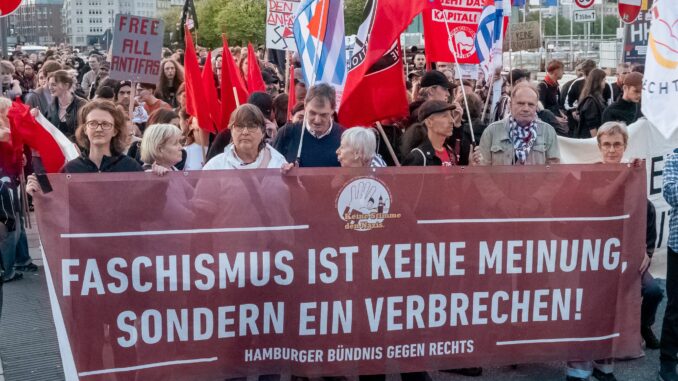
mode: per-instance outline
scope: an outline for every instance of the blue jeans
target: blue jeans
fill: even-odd
[[[23,226],[22,220],[17,216],[16,230],[9,232],[4,224],[0,224],[0,256],[2,267],[4,271],[1,277],[5,280],[11,279],[15,273],[14,267],[27,265],[31,263],[28,247],[26,232]]]

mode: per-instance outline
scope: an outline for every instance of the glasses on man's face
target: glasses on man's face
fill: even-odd
[[[256,125],[233,125],[233,130],[238,132],[240,133],[246,130],[250,133],[255,133],[255,132],[260,130],[260,127]]]
[[[623,149],[625,146],[625,144],[618,142],[613,143],[605,142],[606,143],[602,143],[601,146],[605,151],[610,151],[614,149],[614,151],[617,151]]]
[[[88,129],[95,130],[100,127],[104,130],[111,130],[114,126],[114,124],[106,121],[88,121],[87,120],[86,125]]]

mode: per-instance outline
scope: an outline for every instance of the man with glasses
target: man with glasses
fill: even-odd
[[[301,167],[339,167],[340,165],[335,151],[339,148],[344,127],[334,121],[334,116],[336,104],[336,94],[334,88],[327,84],[319,84],[309,88],[304,102],[305,108],[304,122],[284,125],[279,131],[273,144],[274,148],[284,156],[289,163],[294,163]]]

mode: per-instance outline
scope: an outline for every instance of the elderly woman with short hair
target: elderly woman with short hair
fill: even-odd
[[[374,131],[368,128],[362,127],[355,127],[345,131],[342,135],[340,147],[336,151],[338,159],[342,167],[385,167],[386,163],[383,160],[376,152],[376,137]]]
[[[264,116],[256,106],[249,104],[240,105],[232,114],[229,123],[232,141],[224,150],[224,152],[217,155],[207,162],[203,168],[205,170],[232,169],[273,168],[281,168],[287,164],[285,157],[264,141],[266,124]]]
[[[145,130],[141,143],[141,159],[144,163],[144,169],[148,171],[151,170],[157,174],[162,175],[167,172],[176,170],[178,169],[174,166],[182,160],[182,134],[180,129],[172,124],[153,124]]]

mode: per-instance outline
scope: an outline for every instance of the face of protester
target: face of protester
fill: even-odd
[[[433,114],[425,120],[425,124],[429,132],[441,136],[448,137],[452,135],[454,125],[453,120],[452,111],[448,110],[443,112]]]
[[[617,75],[617,84],[621,86],[622,86],[626,75],[630,73],[630,68],[618,68],[619,71]]]
[[[12,73],[3,71],[4,72],[0,72],[0,82],[4,87],[11,86],[13,80],[13,76]]]
[[[131,96],[131,86],[122,86],[119,90],[117,96],[118,102],[125,105],[129,105],[129,103]]]
[[[258,154],[258,149],[261,143],[264,138],[264,134],[260,126],[253,124],[251,125],[234,125],[232,129],[232,140],[236,151],[239,155],[256,157]]]
[[[114,127],[114,118],[109,112],[98,109],[94,109],[85,117],[86,130],[86,134],[89,140],[91,146],[103,147],[107,148],[110,147],[110,142],[117,133]]]
[[[305,105],[305,119],[312,132],[317,135],[323,135],[331,126],[333,110],[329,101],[322,99],[316,97]]]
[[[66,94],[70,91],[70,85],[65,83],[59,82],[56,81],[54,77],[50,77],[48,81],[48,87],[53,97],[60,97]]]
[[[361,157],[357,153],[355,149],[346,142],[346,139],[342,139],[339,147],[336,152],[338,160],[342,167],[365,167],[366,165]]]
[[[426,64],[426,59],[424,55],[422,54],[417,54],[416,56],[415,54],[414,61],[415,69],[424,69],[424,68]]]
[[[184,106],[185,108],[185,92],[180,92],[176,94],[178,104],[183,108]]]
[[[560,68],[552,72],[552,78],[557,81],[561,79],[563,79],[562,78],[564,74],[564,68]]]
[[[244,58],[241,65],[243,73],[248,73],[248,57]]]
[[[292,123],[296,123],[303,122],[304,118],[304,110],[301,110],[297,112],[292,116]]]
[[[296,84],[295,85],[295,90],[296,102],[303,102],[306,96],[307,90],[305,85],[301,82],[300,82]]]
[[[622,134],[614,133],[616,134],[605,134],[600,136],[600,141],[598,145],[599,149],[601,152],[604,164],[617,164],[621,162],[624,153],[626,148]]]
[[[43,72],[39,72],[38,75],[38,84],[40,87],[47,86],[47,82],[45,76]]]
[[[172,80],[175,78],[176,74],[176,67],[170,62],[169,62],[165,64],[163,71],[168,80]]]
[[[437,70],[443,72],[446,70],[451,69],[452,66],[451,63],[445,62],[437,62],[436,66]]]
[[[33,67],[29,65],[26,65],[24,68],[24,76],[29,77],[29,78],[33,77],[35,73],[34,72]]]
[[[450,93],[448,89],[442,86],[435,85],[431,87],[430,98],[427,100],[437,100],[446,102],[449,101]]]
[[[150,98],[152,95],[152,90],[148,89],[145,89],[139,86],[138,88],[137,86],[136,92],[138,95],[140,100],[144,102],[147,102]]]
[[[92,70],[96,71],[99,69],[100,65],[100,64],[97,58],[93,57],[89,57],[88,60],[89,65]]]
[[[220,71],[222,67],[223,60],[221,56],[220,56],[216,58],[215,62],[215,66],[216,70]]]
[[[97,77],[101,80],[102,80],[108,77],[109,73],[109,68],[107,67],[100,67],[98,74],[97,72]]]
[[[623,88],[624,96],[623,96],[625,100],[635,103],[639,103],[641,99],[642,92],[642,88],[640,88],[632,86],[628,86],[624,85]]]
[[[266,84],[266,92],[272,96],[274,97],[279,94],[279,83],[277,82],[271,82],[273,83]]]
[[[14,64],[16,72],[19,74],[23,74],[25,69],[25,66],[23,62],[19,61],[15,64]]]
[[[527,125],[536,119],[537,106],[538,100],[536,93],[529,88],[522,88],[516,92],[511,100],[511,113],[519,125],[523,126]]]
[[[178,135],[173,137],[172,137],[159,148],[159,154],[157,158],[157,163],[168,167],[172,166],[178,163],[182,160],[182,146],[180,140],[182,136]]]

